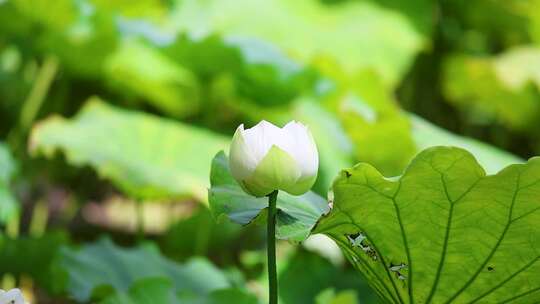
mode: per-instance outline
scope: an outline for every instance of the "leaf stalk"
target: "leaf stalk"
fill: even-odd
[[[275,231],[277,208],[276,204],[278,192],[278,189],[268,195],[269,206],[268,207],[267,234],[267,246],[268,268],[269,290],[269,304],[278,304],[278,294],[277,275],[276,264],[275,235]]]

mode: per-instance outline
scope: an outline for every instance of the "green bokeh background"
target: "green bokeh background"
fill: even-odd
[[[170,294],[169,300],[184,303],[230,303],[230,297],[249,303],[265,302],[264,226],[253,225],[243,228],[227,221],[216,222],[208,210],[207,192],[211,161],[219,150],[226,149],[234,131],[241,122],[250,127],[263,118],[280,126],[293,119],[306,123],[312,131],[320,152],[320,172],[313,190],[324,197],[340,169],[368,161],[386,176],[398,176],[418,152],[433,145],[453,145],[469,149],[489,173],[540,154],[540,0],[410,1],[368,0],[198,0],[0,0],[0,288],[21,287],[31,303],[75,303],[80,302],[141,303],[141,294]],[[278,245],[282,303],[378,303],[374,294],[328,242],[315,251],[312,246],[282,241]],[[211,271],[227,284],[180,288],[179,276],[159,274],[150,279],[142,269],[134,269],[134,263],[150,254],[160,263],[171,263],[187,272]],[[132,274],[118,286],[98,280],[95,272],[110,255],[119,259],[110,276]],[[89,278],[84,284],[91,296],[83,297],[73,284],[80,276]],[[205,269],[190,266],[194,257],[203,261]],[[89,247],[97,253],[85,259]]]

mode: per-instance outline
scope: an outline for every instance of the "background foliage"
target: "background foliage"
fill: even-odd
[[[20,286],[31,303],[70,303],[74,302],[145,303],[154,296],[171,303],[252,303],[265,302],[264,235],[254,214],[240,214],[244,222],[255,222],[243,229],[227,220],[215,221],[208,209],[211,161],[216,153],[225,149],[238,123],[251,126],[263,118],[280,125],[294,118],[310,125],[320,152],[320,172],[312,194],[310,210],[294,207],[281,213],[281,237],[292,242],[303,240],[322,211],[328,189],[340,170],[361,161],[369,163],[386,176],[399,176],[418,152],[433,145],[454,145],[469,150],[489,174],[540,153],[540,0],[491,1],[283,0],[262,1],[232,0],[223,1],[171,0],[113,1],[91,0],[0,0],[0,288]],[[278,247],[281,303],[377,303],[377,297],[329,239],[308,241],[301,246],[282,241]],[[226,173],[215,169],[211,181],[221,185],[218,199],[235,197],[239,206],[254,203],[241,196]],[[101,278],[106,268],[107,280]]]

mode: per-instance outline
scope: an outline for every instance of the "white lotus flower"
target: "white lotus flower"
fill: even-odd
[[[24,304],[26,303],[20,290],[16,288],[6,291],[0,289],[0,304]]]
[[[230,149],[229,158],[231,173],[246,192],[258,197],[265,196],[276,190],[282,190],[294,195],[299,195],[308,191],[316,180],[319,162],[317,148],[313,138],[307,127],[300,123],[293,121],[281,128],[263,120],[251,129],[244,130],[244,126],[240,125],[235,132]]]

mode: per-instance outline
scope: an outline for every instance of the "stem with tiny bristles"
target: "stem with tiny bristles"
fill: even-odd
[[[267,232],[267,245],[268,267],[269,293],[269,304],[277,304],[278,300],[277,270],[276,269],[276,257],[275,242],[276,244],[275,235],[275,229],[277,209],[276,205],[278,190],[276,190],[271,193],[268,196],[269,205],[268,209]]]

